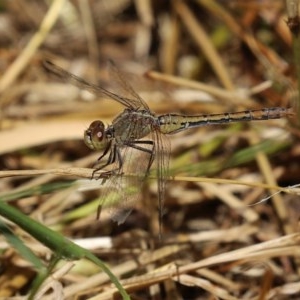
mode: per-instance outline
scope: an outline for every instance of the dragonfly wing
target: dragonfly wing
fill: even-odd
[[[121,152],[123,163],[122,169],[108,178],[104,184],[100,200],[101,210],[107,208],[112,219],[114,221],[120,224],[124,223],[127,218],[136,204],[136,203],[140,201],[142,197],[142,188],[145,183],[148,164],[151,155],[147,152],[142,151],[129,147],[124,147]],[[137,164],[137,161],[142,162]]]
[[[140,199],[139,190],[132,190],[131,181],[130,185],[127,177],[122,174],[118,174],[109,179],[105,184],[105,188],[102,193],[100,203],[101,209],[108,209],[110,215],[112,220],[118,223],[118,225],[123,224],[131,212],[133,208],[135,203]]]
[[[109,69],[112,80],[117,86],[119,90],[119,93],[123,95],[121,96],[125,99],[123,100],[128,102],[128,106],[130,105],[136,110],[142,109],[145,110],[150,110],[147,104],[135,91],[129,83],[124,77],[124,74],[116,67],[115,63],[111,60],[109,62]]]
[[[79,77],[75,75],[70,73],[62,68],[59,67],[49,61],[44,61],[43,64],[46,69],[60,78],[65,81],[74,85],[81,89],[86,90],[97,96],[102,96],[100,97],[106,96],[118,102],[124,106],[132,109],[136,109],[136,103],[135,102],[131,103],[131,100],[128,99],[116,94],[111,92],[100,86],[90,83]]]
[[[165,213],[164,206],[166,183],[167,178],[169,178],[169,171],[170,149],[170,141],[168,137],[160,132],[161,131],[156,130],[152,134],[155,141],[155,151],[156,155],[155,160],[156,172],[157,180],[158,200],[159,222],[159,233],[161,234],[162,221],[164,213]]]

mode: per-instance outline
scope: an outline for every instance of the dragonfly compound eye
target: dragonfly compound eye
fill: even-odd
[[[105,127],[102,121],[97,120],[97,121],[92,122],[87,130],[85,130],[84,135],[84,139],[85,143],[89,148],[94,150],[98,150],[102,149],[105,145],[106,144],[105,135]]]

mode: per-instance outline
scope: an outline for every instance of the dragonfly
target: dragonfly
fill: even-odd
[[[294,114],[292,108],[274,107],[228,113],[192,115],[186,115],[170,113],[161,115],[157,115],[151,111],[147,104],[135,91],[117,68],[111,63],[111,73],[124,91],[124,95],[114,93],[102,87],[88,82],[83,79],[72,74],[49,61],[43,62],[47,69],[61,78],[78,87],[99,96],[106,96],[124,106],[124,110],[114,118],[111,124],[107,126],[100,120],[94,120],[84,132],[84,142],[91,150],[102,151],[92,177],[99,171],[110,167],[109,171],[102,173],[103,183],[108,188],[101,197],[103,204],[110,196],[112,203],[117,202],[120,209],[113,213],[112,219],[120,224],[124,222],[130,213],[134,204],[141,198],[141,188],[148,176],[153,163],[155,162],[158,194],[159,232],[161,232],[164,210],[164,201],[170,154],[170,146],[167,136],[192,128],[205,126],[225,124],[236,122],[258,121],[283,118]],[[137,176],[125,176],[128,171],[133,172]],[[136,188],[129,191],[125,188],[130,185]],[[98,209],[98,218],[101,209]]]

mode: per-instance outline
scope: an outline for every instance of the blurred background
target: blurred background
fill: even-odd
[[[0,103],[1,107],[0,162],[1,170],[0,197],[27,215],[72,239],[90,239],[85,247],[92,250],[114,269],[121,264],[140,261],[135,267],[118,273],[121,278],[136,280],[131,296],[135,299],[291,299],[300,293],[298,254],[280,242],[282,238],[298,232],[300,156],[299,132],[294,118],[217,126],[206,126],[166,137],[166,144],[170,143],[171,158],[169,163],[170,175],[165,193],[164,214],[162,225],[162,241],[158,238],[159,230],[156,180],[149,180],[142,192],[142,201],[134,203],[133,211],[124,224],[119,226],[110,219],[116,208],[102,209],[100,220],[96,219],[101,189],[85,190],[97,159],[101,154],[88,149],[83,141],[83,132],[94,119],[101,119],[107,126],[124,108],[119,103],[101,95],[95,95],[68,83],[68,79],[56,76],[44,68],[43,61],[49,60],[67,71],[117,94],[124,95],[124,87],[120,86],[109,70],[109,61],[113,61],[126,80],[157,115],[171,113],[192,115],[240,111],[270,107],[296,107],[297,91],[296,67],[293,59],[292,38],[287,23],[285,1],[195,0],[158,1],[154,0],[28,1],[0,1]],[[1,243],[4,279],[0,281],[0,297],[26,295],[35,272],[1,236]],[[88,278],[99,271],[90,266],[85,266],[63,275],[60,280],[65,289],[64,299],[88,299],[110,288],[109,284],[88,283]],[[154,282],[152,274],[170,265],[192,267],[176,276],[162,277]],[[274,252],[263,251],[255,259],[246,257],[254,245],[268,241],[277,242]],[[21,237],[46,262],[49,252],[23,231]],[[200,270],[192,264],[228,252],[228,260],[206,262]],[[12,279],[17,272],[23,278],[11,289]],[[245,254],[240,258],[230,253],[237,249],[245,249]],[[32,170],[31,176],[18,176],[22,170]],[[87,285],[75,290],[76,283],[86,280]],[[110,240],[110,246],[101,243],[104,236]],[[65,174],[56,174],[53,169],[67,170]],[[296,246],[296,239],[293,235],[290,246]],[[44,170],[44,174],[38,176],[34,170]],[[141,263],[142,255],[152,257]],[[19,234],[18,227],[11,224],[14,231]],[[143,281],[137,275],[148,275]],[[287,187],[282,194],[280,187]],[[127,204],[119,203],[121,208]]]

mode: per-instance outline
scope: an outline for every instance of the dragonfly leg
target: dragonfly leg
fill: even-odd
[[[115,173],[120,173],[120,170],[122,170],[123,164],[122,156],[121,155],[119,150],[116,145],[114,145],[110,152],[108,159],[105,163],[97,168],[93,171],[92,178],[94,178],[95,173],[116,162],[117,161],[118,162],[118,166],[114,169],[110,170],[100,174],[98,178],[98,179],[103,178],[105,179],[105,181],[112,175],[117,174]],[[105,154],[102,154],[100,158],[97,160],[99,160],[105,156]],[[106,154],[108,151],[109,150],[106,150]]]
[[[97,160],[97,161],[101,161],[103,157],[105,157],[110,149],[111,149],[111,146],[112,142],[110,141],[107,145],[103,153]]]
[[[116,160],[116,154],[117,150],[115,146],[111,149],[110,147],[110,151],[108,159],[105,163],[99,166],[93,171],[92,178],[94,178],[95,173],[96,173],[100,170],[101,170],[107,166],[114,163]],[[98,159],[98,161],[102,161],[101,160],[108,152],[108,147],[107,147],[104,152]],[[109,172],[105,172],[103,177],[107,177],[107,174],[105,174]],[[98,179],[103,176],[102,175],[102,174],[101,174]]]

